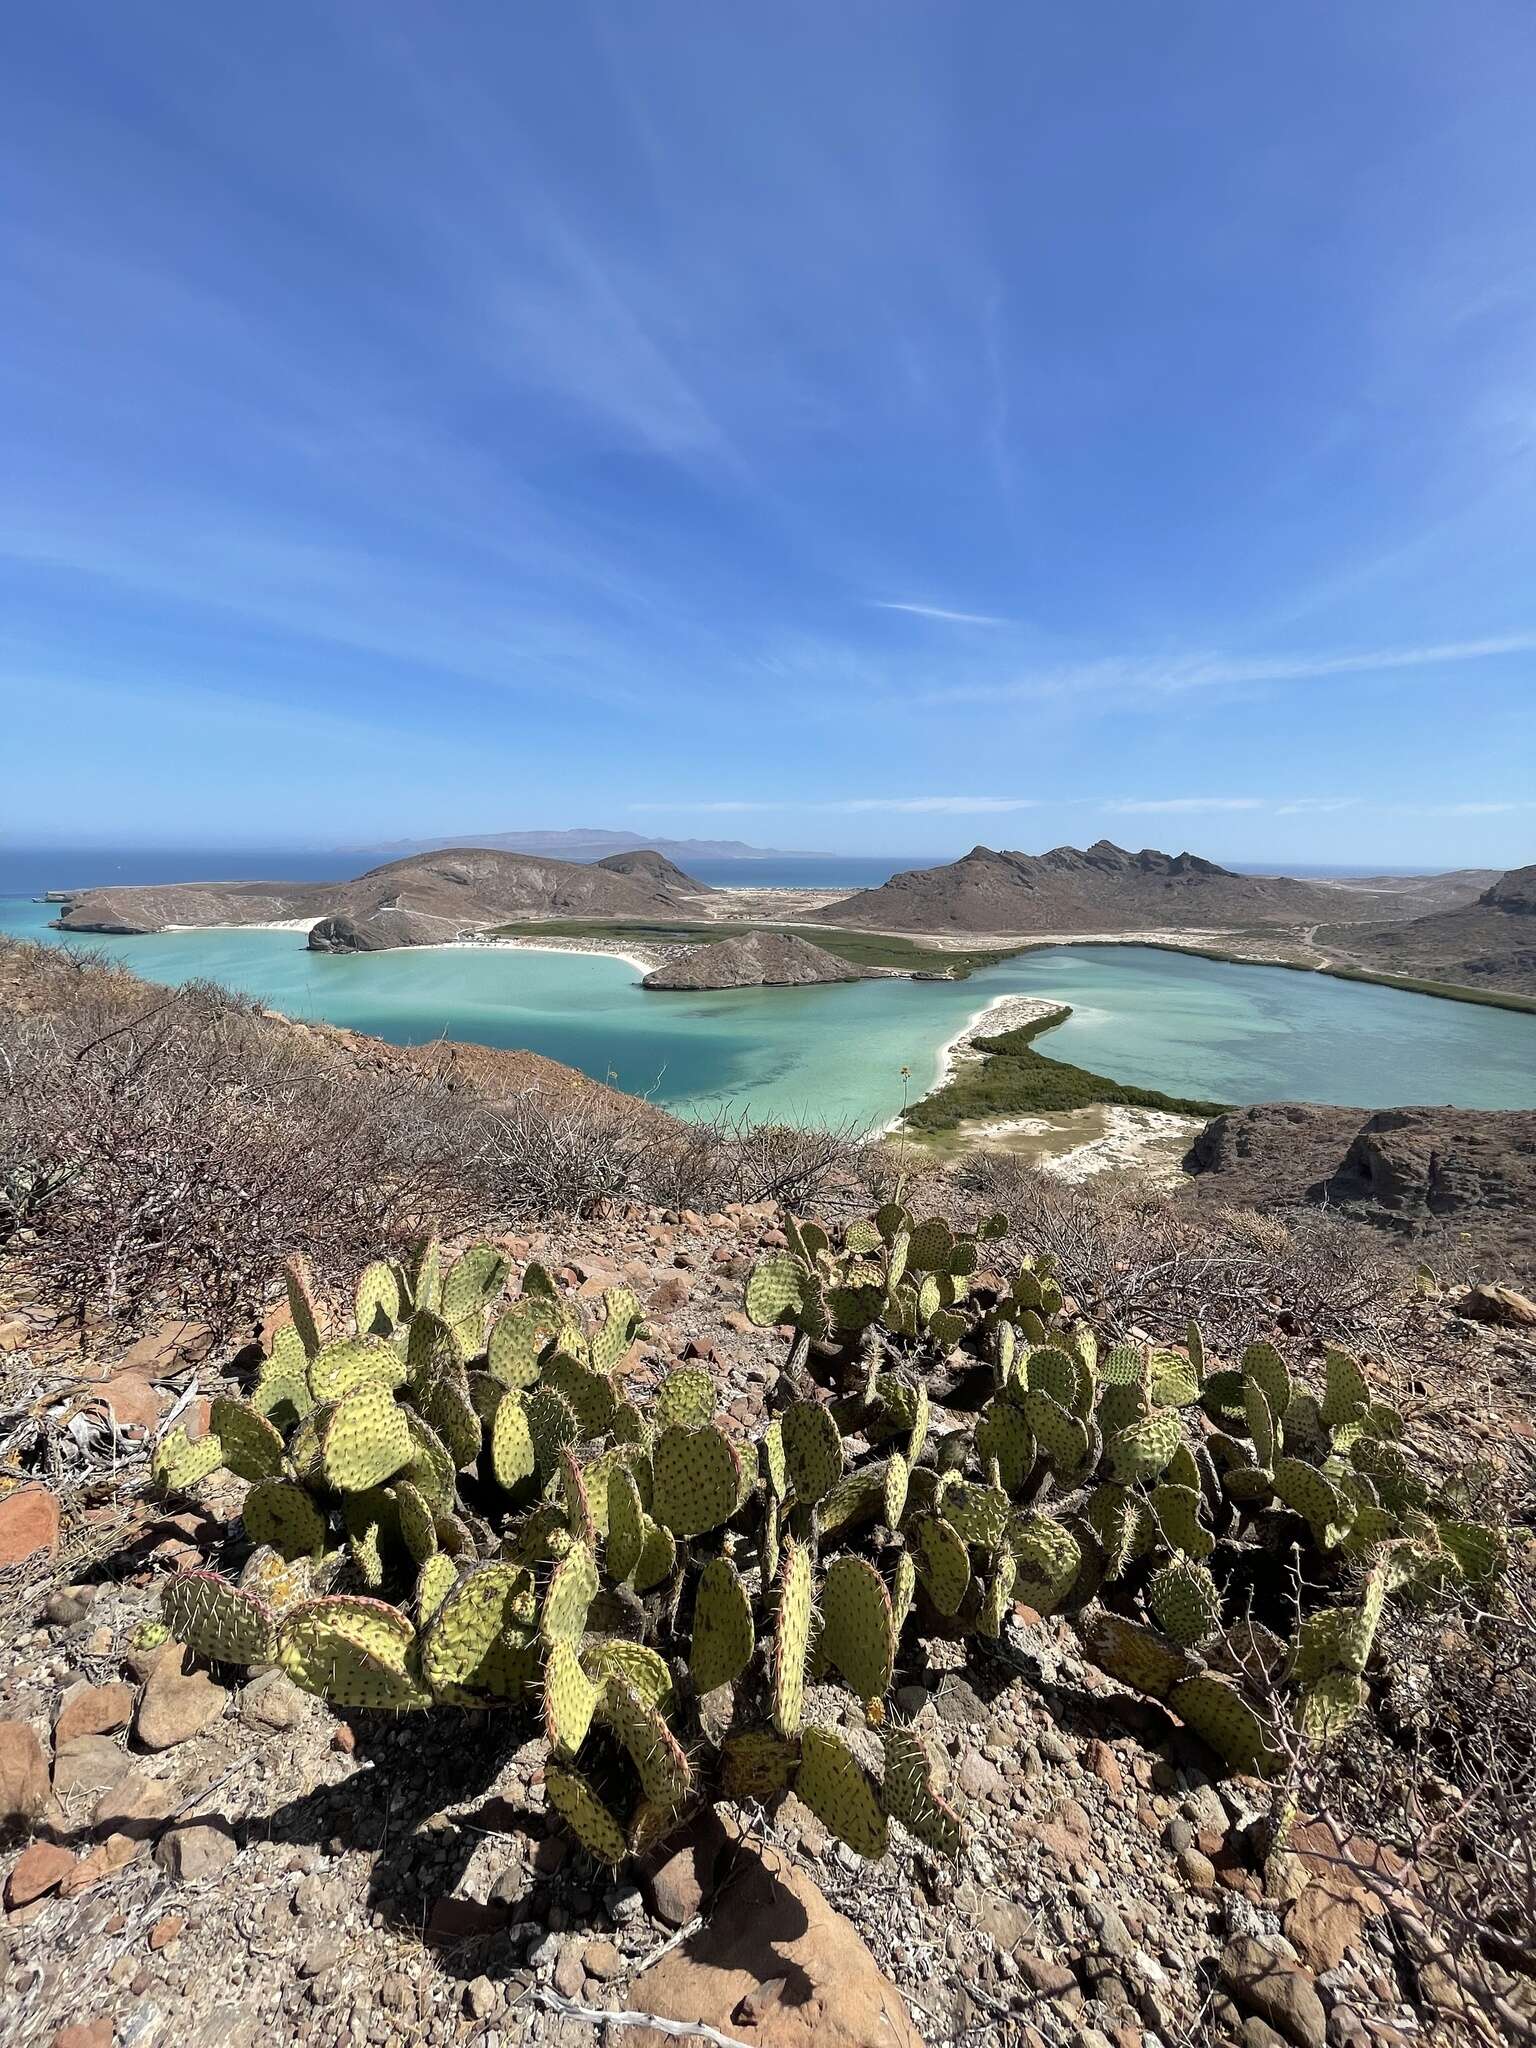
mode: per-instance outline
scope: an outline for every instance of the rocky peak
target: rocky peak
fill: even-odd
[[[1481,905],[1520,915],[1536,915],[1536,863],[1508,871],[1479,897]]]

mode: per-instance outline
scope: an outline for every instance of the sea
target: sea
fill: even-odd
[[[275,1008],[413,1045],[439,1037],[535,1050],[690,1116],[740,1113],[794,1123],[879,1128],[936,1083],[947,1046],[1000,998],[1025,994],[1070,1004],[1072,1016],[1037,1042],[1039,1051],[1117,1079],[1183,1096],[1237,1103],[1292,1098],[1373,1107],[1416,1103],[1496,1108],[1536,1108],[1536,1016],[1272,967],[1234,965],[1142,946],[1054,946],[1018,955],[956,984],[895,978],[811,988],[684,993],[643,991],[633,964],[611,956],[488,946],[418,948],[349,957],[310,953],[300,931],[223,930],[72,939],[48,929],[53,911],[34,892],[104,881],[325,876],[312,856],[243,855],[231,866],[227,851],[213,864],[205,854],[53,857],[0,870],[0,931],[109,953],[154,983],[209,979],[261,998]],[[333,873],[357,872],[356,855]]]

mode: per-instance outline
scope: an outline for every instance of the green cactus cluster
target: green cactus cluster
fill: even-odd
[[[1236,1768],[1265,1772],[1278,1758],[1273,1701],[1288,1697],[1306,1737],[1327,1742],[1367,1703],[1366,1672],[1385,1601],[1498,1578],[1502,1534],[1454,1513],[1410,1459],[1401,1422],[1344,1352],[1328,1352],[1319,1388],[1304,1387],[1271,1345],[1252,1345],[1232,1367],[1211,1361],[1195,1326],[1178,1349],[1097,1341],[1040,1258],[1005,1276],[982,1265],[1007,1228],[999,1216],[968,1235],[892,1204],[840,1234],[789,1219],[786,1249],[757,1261],[745,1285],[749,1318],[794,1332],[773,1411],[754,1439],[722,1424],[708,1370],[684,1365],[637,1401],[624,1379],[642,1316],[629,1290],[612,1289],[592,1316],[534,1262],[518,1278],[496,1248],[477,1245],[449,1264],[432,1238],[362,1274],[348,1327],[334,1329],[302,1263],[288,1269],[290,1319],[277,1329],[248,1398],[216,1400],[207,1437],[172,1431],[155,1453],[161,1484],[185,1491],[222,1466],[247,1483],[243,1521],[252,1549],[238,1581],[200,1570],[167,1581],[162,1611],[169,1634],[216,1661],[279,1666],[300,1686],[347,1708],[502,1707],[543,1719],[548,1803],[593,1855],[612,1864],[656,1844],[704,1799],[770,1803],[791,1789],[860,1855],[881,1856],[893,1820],[932,1850],[955,1853],[962,1824],[938,1792],[924,1745],[891,1700],[904,1645],[918,1638],[999,1638],[1019,1606],[1072,1618],[1090,1655],[1117,1680],[1160,1699]],[[1302,1542],[1312,1605],[1287,1640],[1252,1615],[1229,1611],[1234,1559],[1285,1552]],[[829,1394],[794,1369],[813,1345],[837,1367]],[[840,1688],[850,1704],[839,1729],[824,1707]]]

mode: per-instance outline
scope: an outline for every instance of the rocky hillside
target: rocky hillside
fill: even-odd
[[[1374,971],[1536,995],[1536,864],[1506,872],[1470,904],[1397,923],[1318,930],[1317,943],[1345,960]]]
[[[1085,850],[1063,846],[1039,855],[977,847],[954,864],[898,874],[884,885],[829,904],[818,913],[825,921],[901,931],[1015,934],[1230,928],[1258,924],[1299,924],[1322,918],[1382,918],[1386,898],[1284,878],[1239,875],[1187,852],[1171,855],[1149,849],[1133,853],[1102,839]]]
[[[506,921],[544,917],[629,918],[640,920],[673,915],[698,888],[684,876],[678,884],[654,869],[625,870],[470,847],[416,855],[379,866],[350,881],[320,884],[229,883],[107,888],[73,896],[55,922],[60,929],[80,932],[145,933],[177,926],[249,925],[309,918],[347,919],[367,946],[431,943]],[[380,912],[409,913],[409,923],[377,923]],[[656,855],[660,868],[678,874]]]
[[[699,944],[647,973],[641,986],[654,990],[707,990],[752,987],[798,986],[853,981],[869,977],[868,971],[835,957],[817,945],[791,935],[756,930],[733,939]]]
[[[1270,1210],[1320,1205],[1419,1242],[1432,1258],[1434,1247],[1474,1232],[1480,1257],[1491,1271],[1502,1265],[1527,1284],[1536,1276],[1536,1112],[1412,1107],[1375,1111],[1301,1103],[1266,1103],[1236,1109],[1217,1118],[1201,1132],[1185,1162],[1199,1195],[1234,1205]]]

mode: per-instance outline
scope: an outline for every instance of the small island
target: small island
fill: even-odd
[[[755,930],[727,940],[703,943],[684,951],[645,975],[641,985],[648,990],[697,991],[842,983],[871,978],[873,971],[839,958],[807,940],[785,933]]]

